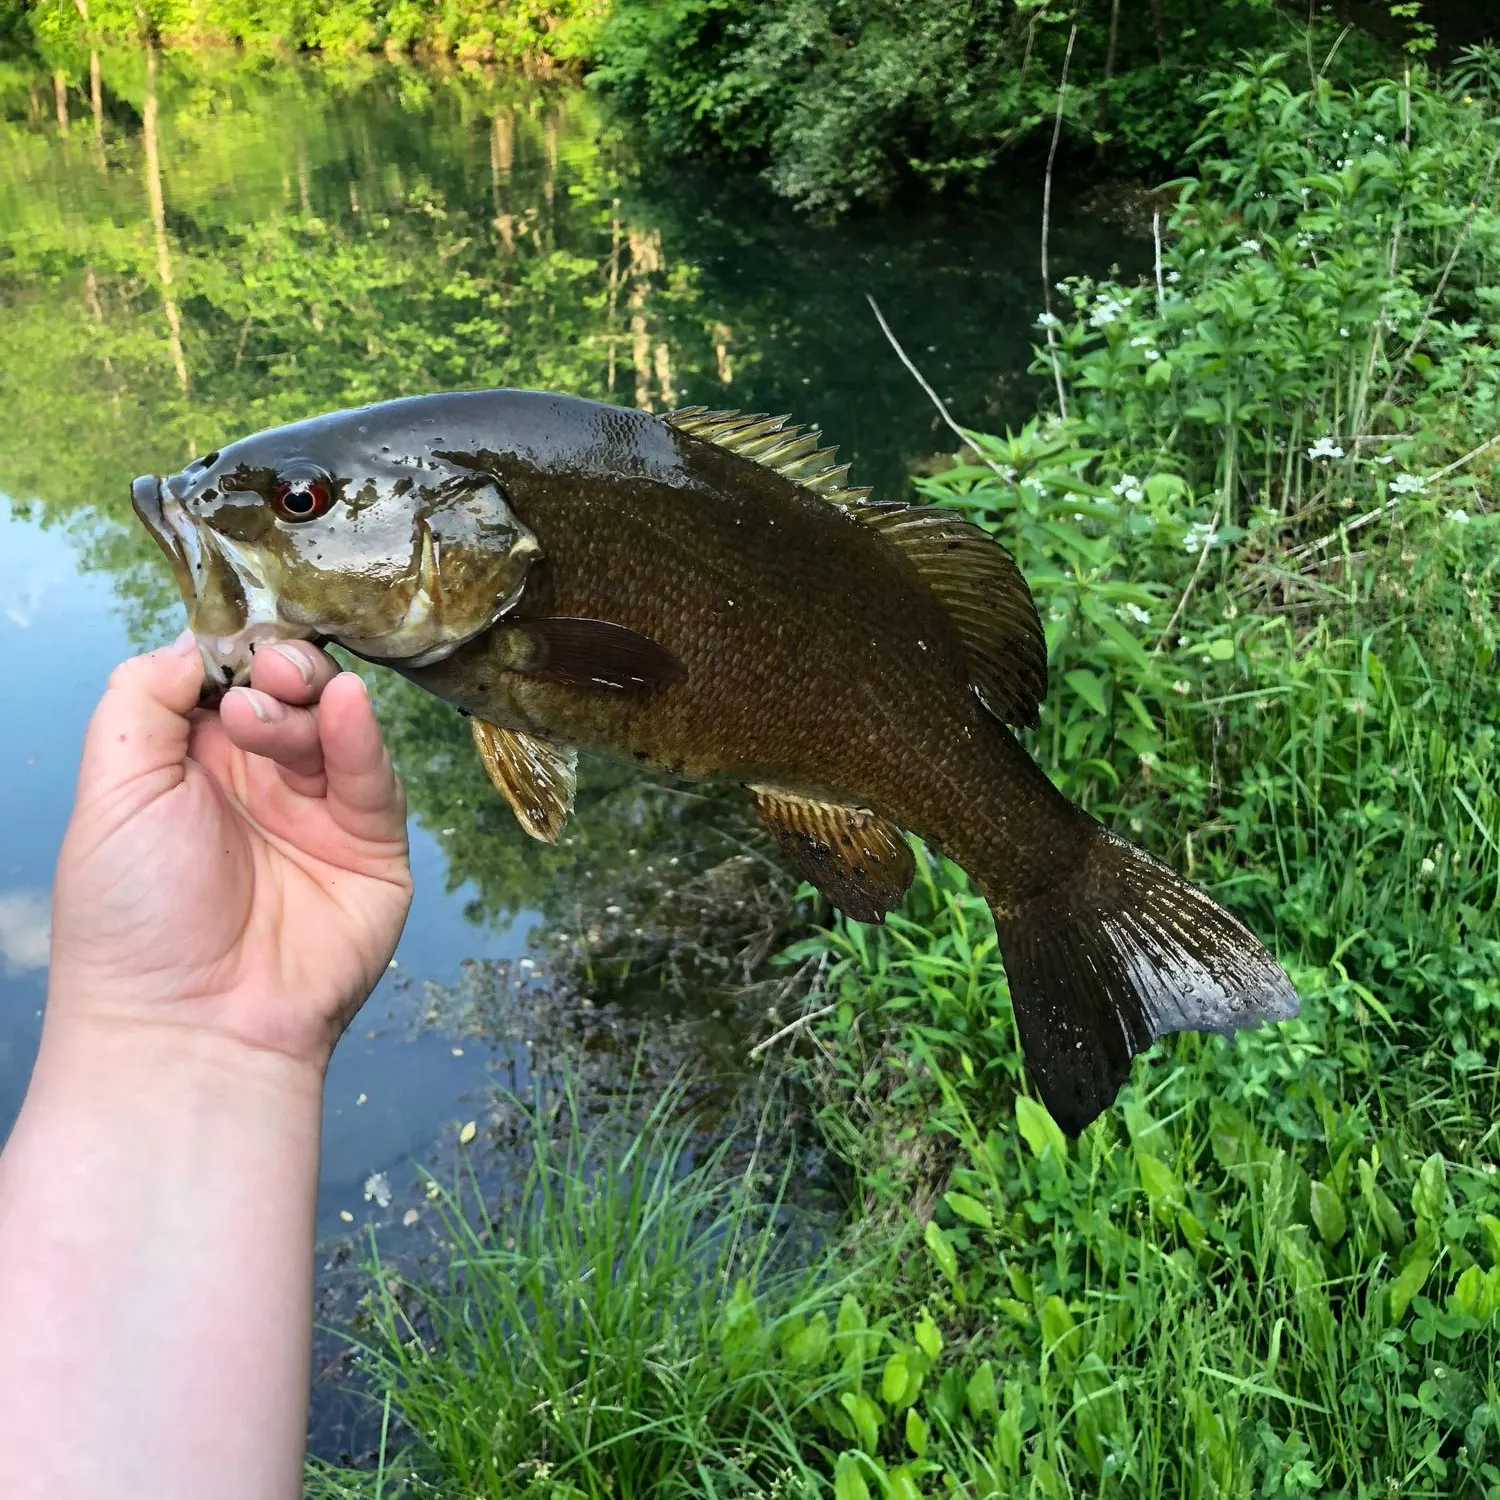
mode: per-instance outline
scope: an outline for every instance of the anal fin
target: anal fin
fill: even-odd
[[[898,827],[868,811],[816,801],[773,788],[751,786],[760,818],[776,837],[791,867],[849,917],[862,922],[881,923],[886,913],[897,906],[913,878],[915,867],[912,851]]]
[[[522,828],[531,836],[545,843],[556,843],[574,803],[577,751],[522,732],[505,729],[474,716],[469,719],[473,739],[490,781],[510,805]]]

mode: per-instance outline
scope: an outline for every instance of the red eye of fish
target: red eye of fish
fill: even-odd
[[[298,477],[279,479],[272,492],[273,506],[282,519],[292,522],[306,521],[322,515],[330,508],[333,498],[331,486],[325,479],[310,477]]]

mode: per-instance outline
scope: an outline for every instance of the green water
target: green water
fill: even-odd
[[[100,116],[73,93],[63,128],[49,78],[0,68],[0,699],[0,1133],[18,1108],[36,1043],[45,978],[47,898],[85,717],[116,659],[177,633],[183,614],[163,561],[130,516],[127,484],[262,427],[342,406],[422,391],[490,384],[542,387],[661,410],[690,402],[787,413],[822,426],[862,481],[891,497],[952,441],[881,335],[865,299],[870,293],[961,422],[990,428],[1024,420],[1034,405],[1030,328],[1039,304],[1040,181],[1000,184],[990,197],[821,227],[798,217],[751,180],[714,170],[662,173],[635,159],[588,94],[364,60],[335,67],[222,54],[152,59],[140,52],[100,58]],[[427,1011],[426,981],[453,986],[465,959],[522,959],[537,925],[568,933],[573,950],[629,948],[627,925],[653,904],[699,911],[710,945],[723,936],[712,918],[746,895],[742,883],[721,901],[716,884],[765,871],[743,808],[602,764],[586,765],[568,841],[552,851],[525,839],[482,775],[461,719],[393,679],[377,683],[380,713],[410,795],[418,900],[394,970],[340,1048],[331,1071],[319,1223],[328,1234],[369,1216],[396,1225],[412,1194],[412,1167],[478,1112],[477,1093],[495,1074],[525,1085],[530,1053],[470,1033],[412,1032]],[[1052,235],[1054,275],[1143,258],[1142,247],[1070,210],[1064,183]],[[645,973],[686,976],[663,1004],[693,1009],[693,966],[676,963],[669,938]],[[375,1172],[390,1179],[393,1205],[364,1196]]]

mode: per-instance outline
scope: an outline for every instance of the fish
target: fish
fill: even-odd
[[[247,678],[256,647],[275,638],[332,642],[391,669],[465,713],[487,773],[528,835],[556,841],[572,808],[580,749],[683,777],[742,785],[793,870],[852,920],[878,923],[899,904],[915,873],[911,834],[964,869],[991,909],[1027,1070],[1042,1104],[1074,1136],[1113,1103],[1136,1055],[1171,1031],[1233,1032],[1297,1015],[1298,994],[1263,943],[1205,893],[1062,796],[1015,733],[1036,725],[1047,686],[1047,650],[1032,593],[1011,554],[988,532],[949,509],[872,499],[817,431],[781,417],[689,407],[663,416],[549,392],[495,389],[407,397],[312,418],[238,440],[169,477],[143,476],[131,486],[134,509],[171,564],[205,663],[205,701]]]

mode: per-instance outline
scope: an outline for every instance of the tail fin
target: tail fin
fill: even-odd
[[[1132,1057],[1161,1035],[1178,1030],[1232,1031],[1296,1016],[1299,999],[1286,974],[1262,944],[1225,910],[1153,857],[1099,826],[1091,852],[1074,875],[1047,894],[1020,905],[996,904],[997,933],[1029,1071],[1049,1112],[1064,1130],[1074,1136],[1111,1104],[1129,1072]]]

